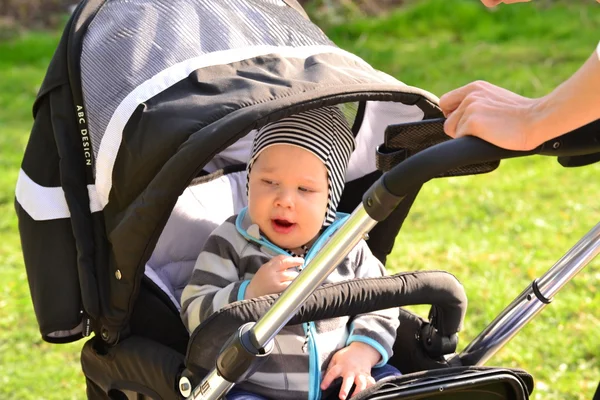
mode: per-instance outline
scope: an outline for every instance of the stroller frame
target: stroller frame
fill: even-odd
[[[511,151],[500,148],[474,137],[466,137],[438,144],[427,149],[398,165],[381,177],[363,196],[363,200],[316,257],[310,262],[299,276],[282,294],[270,310],[254,324],[244,325],[234,334],[221,351],[215,367],[192,391],[188,378],[184,377],[180,380],[180,392],[189,399],[200,399],[213,400],[223,397],[233,386],[235,381],[244,379],[254,367],[255,355],[269,354],[271,341],[293,316],[308,297],[324,280],[349,251],[379,222],[390,214],[414,185],[421,185],[433,178],[453,169],[468,165],[536,154],[558,156],[573,155],[573,148],[582,146],[581,141],[590,143],[583,145],[585,155],[595,151],[591,134],[587,139],[579,130],[548,142],[530,151]],[[459,354],[450,359],[450,364],[468,366],[480,366],[484,364],[542,310],[548,305],[559,291],[600,253],[600,223],[593,228],[558,260],[542,277],[536,279],[509,305]],[[439,129],[441,120],[437,119],[415,124],[407,124],[407,130],[414,128]],[[428,341],[440,341],[444,338],[437,332],[433,332]],[[570,144],[566,146],[555,145],[562,142]],[[239,369],[241,363],[246,369]]]

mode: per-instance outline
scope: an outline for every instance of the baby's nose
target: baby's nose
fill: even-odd
[[[281,189],[278,194],[276,198],[276,205],[282,207],[292,207],[294,204],[294,196],[292,192],[292,191],[285,189]]]

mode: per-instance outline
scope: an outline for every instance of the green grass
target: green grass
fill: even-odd
[[[505,161],[498,170],[487,175],[437,180],[425,185],[399,237],[388,266],[397,271],[420,269],[445,269],[455,274],[464,284],[469,297],[469,309],[460,345],[461,349],[536,277],[540,275],[600,219],[600,187],[598,180],[600,165],[571,170],[563,169],[553,159],[536,157]],[[421,87],[438,95],[475,79],[484,79],[532,97],[544,95],[578,68],[599,42],[600,8],[594,1],[573,3],[556,2],[542,8],[527,3],[487,10],[475,0],[423,0],[378,20],[354,19],[343,26],[329,25],[325,30],[336,43],[411,85]],[[50,345],[41,341],[33,313],[21,254],[13,205],[15,181],[31,124],[31,106],[58,39],[58,34],[31,34],[0,44],[0,399],[85,399],[84,383],[77,354],[83,342],[67,345]],[[600,271],[597,260],[566,286],[551,305],[538,316],[487,364],[525,368],[537,379],[534,399],[589,399],[600,378],[600,338],[594,330],[600,325]]]

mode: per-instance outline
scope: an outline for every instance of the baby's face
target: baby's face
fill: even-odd
[[[259,156],[252,166],[249,181],[248,213],[251,219],[272,242],[280,247],[291,250],[296,250],[313,239],[319,232],[323,223],[328,202],[328,188],[327,171],[323,163],[311,152],[291,145],[279,144],[266,148]]]

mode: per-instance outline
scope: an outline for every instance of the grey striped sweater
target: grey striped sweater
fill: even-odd
[[[360,341],[369,344],[382,354],[379,366],[385,364],[391,355],[398,325],[398,309],[389,309],[366,314],[320,321],[299,326],[286,327],[276,336],[273,353],[257,372],[239,386],[251,392],[278,399],[317,399],[321,397],[319,386],[328,362],[335,352],[353,341]],[[197,260],[190,281],[183,291],[181,301],[181,314],[185,325],[190,332],[213,313],[228,304],[244,298],[245,288],[256,271],[273,256],[286,253],[261,237],[252,237],[248,232],[257,232],[256,226],[250,229],[251,222],[243,210],[240,215],[231,217],[211,234]],[[365,241],[361,241],[327,279],[326,283],[358,278],[377,277],[385,274],[385,269],[372,254]]]

